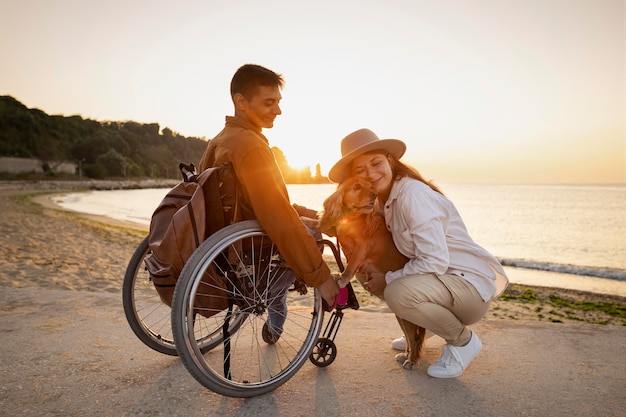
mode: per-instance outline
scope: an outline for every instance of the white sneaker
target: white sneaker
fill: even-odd
[[[472,332],[469,342],[464,346],[459,347],[446,344],[443,348],[442,356],[434,364],[429,367],[427,372],[429,376],[437,378],[454,378],[460,375],[467,367],[480,351],[482,348],[482,344],[478,337]]]
[[[406,351],[407,343],[405,338],[403,335],[403,337],[395,339],[392,341],[391,345],[393,349],[401,351]]]

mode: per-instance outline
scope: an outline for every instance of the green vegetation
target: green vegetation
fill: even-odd
[[[562,323],[565,319],[573,321],[581,321],[598,324],[609,324],[626,325],[626,305],[621,297],[587,293],[559,289],[559,295],[556,295],[554,290],[549,288],[535,288],[518,285],[512,285],[498,298],[503,301],[512,301],[524,304],[535,305],[534,311],[539,319],[546,319],[551,322]]]
[[[626,319],[626,306],[614,303],[596,302],[583,301],[579,300],[578,301],[565,299],[560,297],[551,295],[549,298],[551,305],[563,309],[566,311],[569,309],[573,310],[592,311],[600,311],[611,316]]]
[[[522,293],[505,291],[500,297],[501,299],[506,300],[515,300],[526,303],[536,301],[537,297],[534,290],[531,288],[526,288]]]
[[[59,179],[54,165],[63,162],[75,163],[77,167],[76,176],[95,179],[116,178],[179,178],[178,166],[180,162],[198,164],[207,143],[206,138],[185,137],[166,127],[161,129],[158,123],[142,124],[131,121],[94,121],[77,115],[68,117],[55,115],[48,115],[39,109],[29,109],[11,96],[0,96],[0,156],[39,159],[45,175]],[[320,183],[329,181],[320,175],[319,164],[315,176],[311,176],[310,169],[295,170],[289,167],[287,159],[278,148],[272,148],[287,183]],[[11,177],[4,174],[3,179],[29,179],[19,175]]]

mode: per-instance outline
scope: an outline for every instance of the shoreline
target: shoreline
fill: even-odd
[[[558,263],[545,259],[536,261],[531,259],[507,257],[499,258],[511,282],[524,285],[573,289],[598,293],[619,295],[626,298],[626,269],[614,266],[609,267],[596,264],[589,266],[575,263]],[[145,208],[145,204],[156,207],[160,201],[165,191],[160,195],[157,189],[152,189],[149,194],[143,194],[143,190],[129,191],[127,205],[120,205],[120,200],[128,190],[106,190],[101,193],[87,190],[67,191],[54,197],[54,202],[64,210],[102,215],[113,219],[141,224],[145,226],[149,225],[151,213],[149,211],[129,209],[134,205]],[[317,205],[319,201],[307,201],[308,196],[297,188],[293,190],[295,198]],[[110,205],[108,200],[109,196],[112,200]],[[613,266],[616,262],[609,262]],[[147,197],[151,200],[144,201]]]
[[[127,262],[138,244],[147,235],[148,227],[133,222],[119,221],[103,216],[91,215],[64,210],[51,200],[51,195],[76,189],[36,189],[31,187],[7,190],[0,187],[0,209],[3,213],[0,228],[2,232],[0,254],[0,287],[34,287],[45,289],[57,289],[119,293]],[[510,284],[504,294],[493,303],[485,319],[549,322],[553,323],[578,321],[587,323],[626,326],[626,297],[577,290],[529,285]],[[384,303],[364,291],[358,283],[353,285],[363,311],[372,312],[390,312]]]
[[[49,190],[68,191],[91,190],[124,190],[154,188],[171,188],[178,184],[182,180],[174,179],[148,179],[126,180],[97,180],[90,179],[81,181],[71,180],[60,181],[50,180],[0,180],[0,190],[25,190],[40,191]]]

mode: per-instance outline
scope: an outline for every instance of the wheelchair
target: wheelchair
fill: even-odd
[[[132,330],[139,340],[152,349],[163,354],[174,356],[178,355],[174,342],[171,325],[171,308],[162,302],[153,284],[152,279],[143,260],[151,254],[147,236],[139,245],[133,254],[127,266],[122,287],[122,297],[123,307],[127,321]],[[222,342],[221,331],[211,334],[203,331],[203,337],[198,341],[203,352],[209,350]],[[198,326],[205,328],[210,325],[203,320],[198,319]],[[231,320],[233,329],[239,324],[240,320]]]
[[[257,221],[251,220],[232,224],[217,231],[199,246],[184,266],[176,284],[171,308],[162,303],[142,262],[149,254],[147,238],[137,248],[128,265],[123,284],[123,304],[126,317],[133,332],[148,347],[168,355],[178,355],[188,372],[203,386],[221,395],[245,398],[260,395],[274,390],[289,380],[308,360],[318,367],[328,366],[336,359],[337,349],[334,340],[343,317],[344,308],[358,309],[359,305],[350,284],[343,291],[347,293],[342,303],[334,308],[325,327],[322,300],[316,289],[310,288],[298,280],[282,259],[277,249]],[[323,239],[318,244],[332,250],[340,273],[343,269],[339,248],[332,242]]]

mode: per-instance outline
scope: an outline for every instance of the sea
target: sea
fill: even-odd
[[[474,240],[497,257],[504,266],[511,283],[571,289],[607,294],[626,296],[626,185],[495,185],[441,184],[442,190],[455,204]],[[79,192],[55,196],[54,202],[65,209],[148,225],[153,212],[169,189],[116,190]],[[292,202],[317,210],[322,209],[324,199],[335,190],[335,184],[289,184],[288,188]]]

